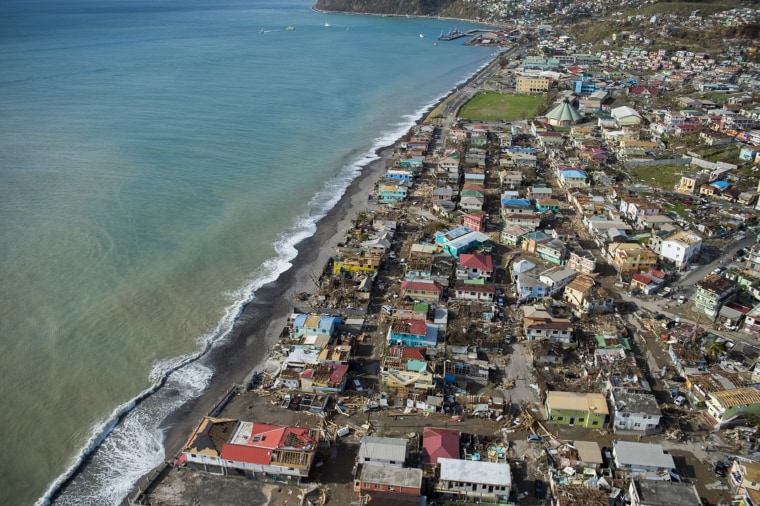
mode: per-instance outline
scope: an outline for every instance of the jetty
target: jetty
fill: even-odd
[[[462,32],[455,28],[453,31],[449,31],[446,35],[442,34],[438,37],[438,40],[447,41],[455,40],[464,37],[469,36],[473,36],[479,33],[484,33],[492,30],[478,29],[472,29],[465,32]]]

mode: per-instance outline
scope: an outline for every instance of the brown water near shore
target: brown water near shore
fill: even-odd
[[[230,334],[223,343],[212,348],[206,360],[215,366],[214,375],[205,393],[200,397],[189,402],[166,419],[163,425],[166,429],[165,446],[167,460],[171,460],[177,455],[193,429],[204,415],[208,414],[231,384],[245,384],[253,371],[261,368],[269,351],[280,335],[294,306],[293,295],[314,290],[311,274],[320,272],[334,252],[334,247],[341,241],[356,215],[366,208],[367,198],[377,180],[384,172],[393,147],[387,147],[379,151],[380,158],[368,164],[348,188],[338,204],[318,223],[314,234],[297,245],[298,254],[291,267],[275,281],[257,290],[253,301],[246,306]]]

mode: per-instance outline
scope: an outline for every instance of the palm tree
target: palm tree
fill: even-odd
[[[717,362],[718,358],[722,355],[725,350],[724,344],[722,342],[714,341],[707,347],[705,354],[708,361],[713,362]]]

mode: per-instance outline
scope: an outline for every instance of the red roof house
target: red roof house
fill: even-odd
[[[459,258],[459,265],[457,269],[457,277],[460,279],[474,279],[479,278],[490,279],[494,272],[492,256],[484,254],[461,254]]]
[[[228,474],[227,469],[238,470],[252,476],[263,475],[286,475],[300,479],[308,476],[316,450],[317,442],[307,428],[273,425],[234,420],[205,417],[193,433],[183,449],[183,454],[188,465],[193,465],[205,470],[210,468]]]
[[[425,427],[423,434],[423,439],[422,460],[423,464],[437,464],[439,458],[445,458],[460,459],[460,431],[452,429],[445,429]]]
[[[427,302],[436,302],[439,300],[443,290],[442,286],[437,281],[423,280],[415,279],[417,280],[403,281],[401,285],[400,294],[402,297],[407,296],[415,300],[419,300]]]

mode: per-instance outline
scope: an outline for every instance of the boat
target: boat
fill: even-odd
[[[331,26],[330,23],[326,22],[325,22],[324,26],[326,27],[330,27]]]
[[[420,35],[419,33],[419,37],[421,38],[424,38],[425,36],[425,35],[421,33]]]
[[[287,26],[286,29],[288,31],[294,31],[295,29],[295,27],[293,26]]]

